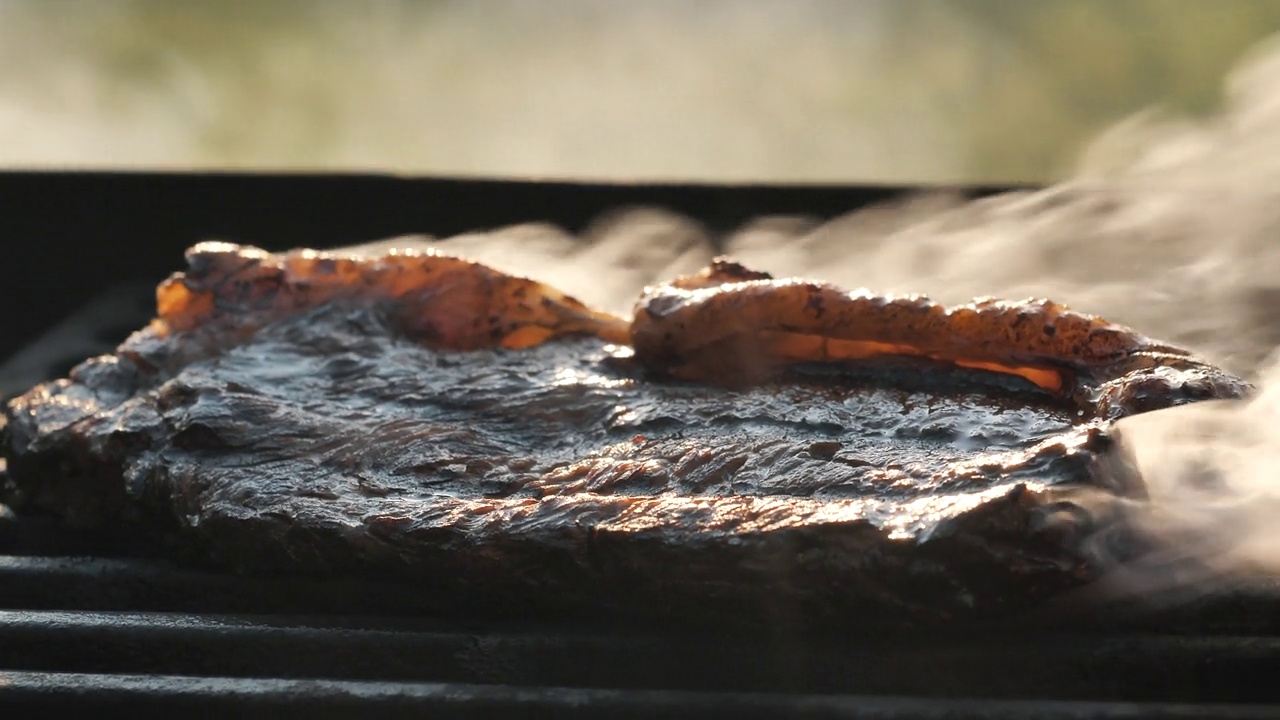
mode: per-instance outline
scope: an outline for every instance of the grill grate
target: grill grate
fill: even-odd
[[[25,712],[121,710],[135,706],[144,697],[147,709],[173,716],[183,712],[203,716],[265,717],[494,718],[551,718],[569,720],[592,718],[732,718],[744,720],[759,718],[858,718],[892,720],[912,718],[945,720],[1035,718],[1062,720],[1152,718],[1239,720],[1277,717],[1274,708],[1238,705],[1199,705],[1036,701],[934,700],[911,698],[826,696],[780,697],[757,694],[700,694],[665,691],[623,691],[562,688],[524,688],[425,683],[416,684],[112,675],[6,673],[8,709]]]
[[[120,710],[244,717],[323,717],[342,716],[626,718],[630,717],[1089,718],[1149,717],[1244,718],[1280,716],[1280,590],[1269,580],[1181,600],[1155,613],[1141,604],[1098,607],[959,634],[796,638],[763,626],[754,634],[717,635],[703,628],[639,627],[624,618],[495,620],[447,608],[424,614],[420,588],[386,583],[236,577],[167,564],[117,540],[0,513],[0,714]],[[173,267],[185,247],[212,234],[277,249],[298,244],[345,244],[409,232],[447,233],[530,220],[548,220],[576,230],[610,207],[650,203],[670,207],[723,229],[762,213],[802,213],[821,218],[900,195],[901,189],[623,186],[324,177],[0,173],[0,203],[18,263],[0,298],[29,309],[1,340],[0,393],[18,392],[35,380],[56,376],[89,352],[105,349],[146,320],[137,303]],[[37,198],[59,196],[64,210],[51,219]],[[104,293],[77,314],[73,305]]]
[[[258,580],[173,568],[157,561],[89,557],[0,557],[0,680],[0,708],[52,707],[63,702],[120,703],[173,710],[198,705],[273,712],[345,707],[371,712],[411,711],[465,717],[494,711],[589,717],[637,716],[666,707],[689,717],[715,716],[713,709],[731,707],[803,717],[942,717],[944,709],[968,708],[959,717],[1021,717],[1030,708],[1045,717],[1120,717],[1126,712],[1155,717],[1263,717],[1280,705],[1280,691],[1271,680],[1280,672],[1280,635],[1209,633],[1184,634],[1113,626],[1068,633],[1045,623],[968,633],[809,639],[759,634],[726,636],[682,628],[636,628],[625,622],[555,624],[441,616],[427,617],[411,613],[411,588],[338,582]],[[1236,597],[1221,613],[1246,602]],[[1205,618],[1204,605],[1191,614]]]

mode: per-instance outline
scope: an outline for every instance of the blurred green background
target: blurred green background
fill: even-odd
[[[0,164],[11,166],[194,167],[393,170],[398,172],[797,181],[1043,181],[1069,173],[1085,142],[1117,121],[1147,107],[1201,116],[1222,103],[1224,77],[1241,57],[1280,28],[1280,2],[1265,0],[648,0],[631,4],[606,0],[370,0],[362,2],[311,0],[0,0]]]

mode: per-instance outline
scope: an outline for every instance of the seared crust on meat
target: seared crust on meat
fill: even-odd
[[[628,342],[627,323],[621,318],[595,309],[543,283],[497,271],[482,264],[428,250],[396,250],[374,257],[308,250],[272,254],[257,248],[207,241],[186,252],[188,271],[170,276],[157,290],[158,316],[149,329],[158,337],[214,326],[220,334],[236,331],[245,336],[278,319],[329,303],[386,304],[396,327],[408,337],[438,349],[471,350],[488,347],[522,348],[567,335],[592,335],[610,342]]]
[[[645,292],[631,322],[597,311],[547,286],[430,251],[359,256],[303,250],[278,254],[228,244],[201,244],[188,253],[189,268],[159,287],[157,318],[110,355],[88,360],[63,379],[36,387],[6,407],[12,505],[20,512],[46,510],[71,522],[173,541],[187,551],[241,572],[373,575],[409,581],[436,598],[502,599],[630,617],[659,616],[740,622],[752,629],[785,615],[798,625],[880,627],[884,617],[909,623],[1002,615],[1088,581],[1140,542],[1097,556],[1089,537],[1122,524],[1126,504],[1143,495],[1141,484],[1110,458],[1109,418],[1204,398],[1239,397],[1249,386],[1181,350],[1047,301],[980,301],[949,309],[921,297],[884,297],[802,280],[777,280],[727,260]],[[899,357],[871,373],[800,373],[776,383],[779,368]]]
[[[640,363],[678,378],[716,383],[751,384],[771,376],[779,367],[802,362],[843,362],[883,356],[919,357],[960,366],[1020,376],[1053,395],[1075,399],[1081,409],[1108,419],[1178,403],[1190,392],[1192,397],[1241,397],[1250,386],[1184,349],[1154,341],[1130,329],[1044,299],[1013,301],[984,298],[950,308],[921,295],[887,296],[801,279],[776,279],[723,258],[702,271],[647,290],[636,307],[630,337]]]

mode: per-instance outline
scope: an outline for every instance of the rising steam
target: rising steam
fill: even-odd
[[[1091,147],[1074,178],[1049,188],[969,202],[943,196],[923,196],[900,204],[856,212],[822,225],[795,218],[761,218],[721,240],[728,253],[746,264],[779,275],[805,276],[886,293],[925,293],[950,304],[982,295],[1048,297],[1189,348],[1260,383],[1261,393],[1247,403],[1192,405],[1125,421],[1120,430],[1143,472],[1152,494],[1139,519],[1151,531],[1180,539],[1181,557],[1218,570],[1247,566],[1280,573],[1280,531],[1272,520],[1280,506],[1276,475],[1280,466],[1280,368],[1267,360],[1280,342],[1280,48],[1255,52],[1229,79],[1227,108],[1217,117],[1199,124],[1143,115],[1114,128]],[[586,244],[550,226],[528,225],[430,243],[550,283],[598,305],[625,313],[643,286],[703,265],[713,254],[713,242],[694,222],[657,209],[610,218],[589,231]]]
[[[1280,572],[1280,531],[1274,521],[1280,500],[1280,367],[1271,359],[1280,341],[1280,46],[1270,46],[1249,57],[1229,78],[1227,107],[1217,118],[1198,124],[1141,116],[1121,125],[1093,144],[1075,178],[1043,191],[1015,194],[931,211],[909,208],[851,215],[779,244],[779,232],[741,232],[732,244],[738,257],[777,272],[818,276],[849,285],[867,285],[883,291],[929,292],[950,302],[981,294],[1049,297],[1190,347],[1259,383],[1261,390],[1251,402],[1195,405],[1123,421],[1119,430],[1142,472],[1151,496],[1137,518],[1145,530],[1175,541],[1165,562],[1164,582],[1186,582],[1191,567],[1209,575],[1246,570]]]

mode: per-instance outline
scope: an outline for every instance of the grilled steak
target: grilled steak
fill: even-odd
[[[1047,302],[996,302],[946,309],[919,297],[885,298],[797,280],[776,280],[726,261],[646,292],[631,321],[593,310],[551,288],[457,258],[406,251],[371,258],[302,251],[279,255],[233,245],[202,244],[188,253],[189,269],[160,286],[157,319],[110,355],[85,361],[68,378],[37,387],[9,404],[7,454],[15,487],[8,501],[21,512],[52,512],[73,523],[169,537],[197,556],[242,572],[394,577],[422,584],[425,604],[439,598],[502,599],[534,607],[751,622],[762,617],[828,626],[986,616],[1029,605],[1093,578],[1102,568],[1084,539],[1117,518],[1106,499],[1141,495],[1143,488],[1108,455],[1110,419],[1203,398],[1239,397],[1248,386],[1185,352]]]

